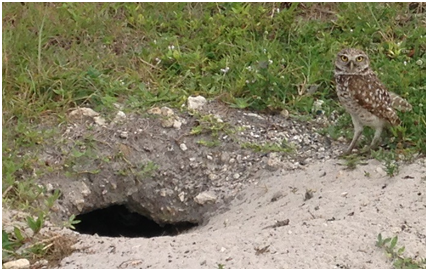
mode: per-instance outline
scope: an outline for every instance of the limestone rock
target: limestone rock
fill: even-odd
[[[99,116],[97,116],[93,118],[95,123],[100,126],[105,126],[106,124],[106,123],[105,119]]]
[[[190,96],[188,98],[188,109],[191,110],[198,110],[202,108],[207,102],[207,100],[202,96],[198,96],[194,97]]]
[[[90,108],[78,108],[69,113],[69,119],[74,122],[85,121],[89,121],[94,122],[100,126],[104,126],[106,122],[105,123],[105,119],[99,116],[99,113]]]
[[[167,128],[173,127],[174,125],[174,119],[170,118],[165,118],[167,119],[163,119],[161,123],[162,127]]]
[[[26,259],[18,259],[20,260],[11,261],[4,264],[3,263],[3,268],[8,269],[28,269],[30,266],[30,262]]]
[[[113,120],[113,123],[120,123],[126,120],[126,114],[122,111],[118,111],[118,112]]]
[[[99,113],[90,108],[79,108],[70,112],[69,115],[70,118],[76,118],[89,117],[93,118],[94,117],[99,116]]]
[[[182,143],[181,145],[180,143],[180,148],[182,151],[186,151],[188,149],[186,145],[187,144]]]
[[[201,193],[197,195],[194,199],[195,202],[201,205],[203,205],[207,203],[214,203],[216,201],[217,197],[208,192],[201,192]]]
[[[161,115],[168,117],[174,116],[174,111],[170,108],[166,107],[162,107],[161,110]]]
[[[153,108],[152,108],[147,111],[149,113],[147,114],[156,115],[161,115],[161,109],[159,107],[155,107]]]

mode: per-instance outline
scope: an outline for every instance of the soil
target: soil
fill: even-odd
[[[274,173],[266,172],[260,174],[257,182],[249,185],[236,195],[226,211],[212,214],[207,224],[177,236],[168,236],[149,238],[113,238],[82,235],[76,246],[79,251],[62,260],[60,268],[263,268],[391,268],[392,264],[384,250],[375,246],[377,236],[380,232],[384,238],[398,235],[398,247],[405,246],[405,256],[426,258],[426,179],[425,160],[420,160],[410,165],[402,166],[399,174],[391,179],[380,170],[381,164],[373,159],[351,171],[345,170],[338,160],[330,160],[325,162],[313,164],[304,169]]]
[[[103,237],[61,230],[77,237],[76,251],[61,261],[60,268],[336,268],[391,268],[391,263],[383,250],[375,246],[378,233],[386,237],[399,236],[399,244],[406,247],[405,253],[413,257],[426,257],[426,179],[425,158],[418,158],[411,163],[399,163],[399,173],[393,177],[387,176],[383,163],[369,159],[350,171],[337,157],[348,143],[342,138],[335,140],[318,132],[334,124],[338,116],[326,116],[319,109],[314,119],[307,120],[285,113],[273,115],[258,114],[230,108],[215,102],[209,102],[197,111],[155,108],[140,115],[119,113],[111,120],[102,119],[98,113],[79,109],[71,113],[62,135],[40,153],[40,159],[53,168],[53,173],[43,175],[39,180],[49,191],[60,190],[62,195],[53,209],[51,220],[55,224],[69,219],[70,215],[82,214],[114,205],[123,205],[130,211],[148,217],[160,225],[190,223],[200,225],[178,235],[147,238]]]
[[[135,115],[119,115],[111,121],[99,120],[96,112],[78,109],[70,113],[69,124],[58,141],[45,147],[39,159],[57,169],[39,179],[51,191],[57,189],[61,191],[62,197],[52,218],[57,221],[67,220],[70,215],[85,213],[116,204],[125,206],[131,211],[149,217],[159,224],[187,222],[202,224],[213,210],[217,210],[228,204],[245,186],[258,181],[256,175],[262,169],[275,171],[279,169],[288,170],[299,168],[316,160],[325,160],[338,155],[340,151],[340,142],[334,142],[328,137],[319,135],[316,130],[329,125],[329,121],[322,118],[307,122],[289,118],[285,120],[281,115],[261,115],[229,108],[216,102],[212,102],[205,105],[201,110],[190,113],[186,109],[179,113],[167,108],[150,110],[151,114]],[[273,146],[283,152],[274,152],[269,150],[253,151],[264,146]],[[207,195],[214,199],[205,203],[198,202],[198,196]],[[178,127],[168,127],[178,122]]]

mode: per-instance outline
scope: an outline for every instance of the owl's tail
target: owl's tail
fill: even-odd
[[[394,109],[404,112],[407,111],[411,111],[412,109],[412,105],[404,99],[396,94],[392,92],[389,92],[389,93],[391,100],[391,104]]]

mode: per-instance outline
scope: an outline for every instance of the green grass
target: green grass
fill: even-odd
[[[335,138],[352,136],[352,123],[338,103],[333,84],[333,58],[342,47],[358,47],[368,52],[374,69],[389,89],[405,97],[414,107],[412,112],[400,114],[404,124],[391,130],[389,147],[393,153],[420,154],[425,155],[426,141],[426,55],[425,4],[393,3],[140,3],[3,3],[2,47],[3,141],[3,201],[13,206],[31,206],[42,194],[32,178],[23,180],[21,176],[39,176],[53,167],[37,161],[37,150],[50,143],[52,137],[59,134],[59,124],[64,124],[67,110],[84,104],[103,114],[115,113],[114,102],[123,104],[126,112],[142,112],[154,105],[181,106],[189,95],[202,95],[210,99],[217,99],[235,108],[256,110],[262,112],[279,111],[284,108],[303,119],[312,119],[312,103],[319,99],[324,100],[323,109],[327,115],[335,110],[343,115],[337,125],[325,130]],[[368,129],[364,133],[370,141],[374,132]],[[42,123],[46,131],[40,132]],[[317,90],[308,94],[307,89]],[[31,191],[30,195],[25,195],[24,191]]]
[[[44,121],[49,116],[61,122],[67,109],[79,105],[88,104],[99,112],[114,111],[113,103],[118,102],[125,104],[128,111],[142,110],[154,104],[181,105],[189,95],[200,94],[210,98],[217,98],[234,107],[268,111],[286,108],[292,113],[310,115],[313,101],[319,99],[325,100],[324,109],[328,115],[334,109],[344,112],[337,102],[332,81],[333,58],[341,48],[351,46],[366,49],[372,60],[372,65],[388,88],[407,98],[414,107],[413,112],[402,114],[403,126],[392,130],[400,133],[392,147],[401,142],[414,151],[425,152],[425,55],[425,14],[415,13],[418,9],[406,3],[382,4],[373,3],[305,4],[266,3],[262,4],[224,3],[103,3],[93,4],[71,3],[37,4],[3,3],[3,124],[7,127],[17,122]],[[304,91],[314,85],[318,85],[316,92],[310,95]],[[352,129],[348,120],[345,128]]]
[[[294,145],[287,143],[285,140],[279,144],[274,143],[270,143],[260,144],[246,142],[241,144],[241,147],[246,149],[250,149],[256,152],[267,152],[265,153],[274,152],[285,152],[289,153],[295,151]]]

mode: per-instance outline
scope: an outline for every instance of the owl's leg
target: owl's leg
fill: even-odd
[[[376,127],[375,133],[372,141],[370,145],[370,149],[376,149],[380,140],[381,135],[383,128],[383,126],[379,126],[381,127]]]
[[[361,135],[363,131],[363,125],[352,115],[351,115],[354,128],[354,133],[352,141],[349,146],[343,154],[343,155],[347,155],[351,153],[353,148],[355,147],[357,141]]]

